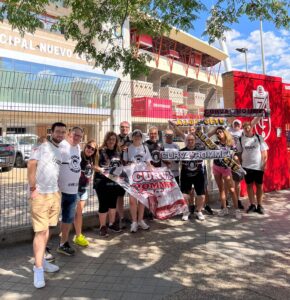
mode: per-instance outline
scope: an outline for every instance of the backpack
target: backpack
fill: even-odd
[[[242,134],[239,138],[239,142],[241,146],[242,150],[243,150],[242,142],[242,138],[244,135],[244,133],[242,133]],[[259,134],[255,133],[254,136],[256,136],[259,142],[260,146],[261,146],[261,138]]]

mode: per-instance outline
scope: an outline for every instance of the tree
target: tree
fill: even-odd
[[[3,2],[0,8],[0,21],[7,19],[13,28],[18,29],[22,35],[26,32],[32,33],[42,26],[38,16],[46,13],[48,4],[58,6],[61,1],[68,10],[68,14],[59,18],[55,26],[63,32],[66,39],[76,40],[75,52],[79,54],[85,54],[87,58],[93,61],[96,67],[101,67],[105,71],[109,69],[117,70],[122,68],[124,74],[130,74],[133,78],[148,71],[146,61],[152,58],[147,54],[137,54],[136,44],[128,48],[124,47],[122,29],[117,36],[116,31],[122,27],[129,18],[131,27],[135,28],[138,32],[158,36],[168,33],[172,27],[187,31],[194,26],[194,22],[202,11],[209,10],[209,15],[205,32],[211,42],[223,36],[224,32],[230,29],[231,24],[236,23],[242,15],[246,15],[252,20],[262,18],[273,22],[277,28],[283,27],[288,29],[290,20],[288,11],[290,7],[289,1],[267,0],[218,0],[212,8],[208,9],[202,1],[194,0],[87,0],[66,0],[62,1],[50,0],[32,0],[28,1],[8,0]],[[107,45],[101,49],[96,46],[101,43]]]

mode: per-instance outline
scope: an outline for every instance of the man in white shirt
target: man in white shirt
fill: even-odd
[[[250,203],[247,213],[252,212],[256,212],[264,215],[264,210],[262,206],[263,186],[263,177],[268,155],[267,153],[268,147],[264,140],[262,136],[253,133],[253,129],[250,122],[245,122],[243,125],[243,129],[244,131],[237,144],[237,149],[240,154],[241,159],[242,163],[242,167],[246,170],[245,180],[247,185],[247,190]],[[255,182],[256,187],[257,208],[254,203],[255,197],[253,188]]]
[[[82,139],[83,135],[83,129],[79,127],[73,127],[70,131],[68,135],[67,139],[60,143],[60,149],[62,160],[62,164],[60,169],[59,184],[60,190],[62,194],[61,206],[62,212],[61,235],[60,244],[58,248],[57,247],[57,252],[70,256],[74,254],[75,250],[71,248],[68,239],[71,226],[74,221],[77,198],[78,191],[79,179],[81,172],[81,168],[80,164],[81,160],[81,156],[80,143]]]
[[[44,255],[48,239],[49,239],[49,228],[57,225],[60,209],[60,197],[58,183],[59,173],[61,162],[61,155],[59,149],[59,143],[65,138],[66,130],[66,125],[60,122],[52,124],[51,131],[51,138],[47,141],[32,149],[31,157],[30,157],[27,170],[28,174],[28,181],[30,193],[30,200],[32,224],[35,234],[33,245],[35,264],[33,268],[34,274],[34,286],[37,288],[41,288],[45,286],[44,271],[52,273],[58,271],[59,267],[48,262],[44,259]]]

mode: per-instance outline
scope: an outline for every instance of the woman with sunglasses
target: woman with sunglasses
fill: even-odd
[[[223,216],[230,214],[226,205],[226,190],[230,192],[235,210],[235,216],[237,219],[241,219],[241,213],[238,207],[238,199],[235,190],[232,178],[232,173],[230,168],[224,165],[222,159],[216,159],[213,163],[213,174],[219,190],[220,199],[222,208],[218,215]],[[230,133],[223,127],[217,127],[215,133],[218,140],[215,142],[219,147],[221,149],[229,150],[234,150],[234,141]],[[234,159],[238,162],[238,158],[235,154]]]
[[[76,213],[74,223],[76,234],[73,241],[77,245],[85,247],[89,245],[89,243],[85,236],[82,233],[82,214],[84,207],[89,195],[89,185],[93,172],[96,162],[97,148],[97,144],[95,140],[89,140],[86,144],[83,151],[81,153],[81,173],[79,181],[79,185],[77,198],[78,200],[76,209]]]
[[[111,231],[116,232],[121,232],[119,225],[116,221],[116,206],[118,197],[123,194],[123,189],[119,185],[102,174],[104,171],[104,169],[109,169],[113,167],[117,167],[121,166],[121,151],[118,142],[118,137],[116,133],[112,131],[106,133],[103,143],[99,150],[99,155],[97,167],[94,169],[96,170],[94,178],[94,188],[97,194],[99,203],[99,215],[100,229],[99,233],[103,238],[108,236],[108,227]],[[107,220],[107,216],[109,216],[109,228],[106,224]]]

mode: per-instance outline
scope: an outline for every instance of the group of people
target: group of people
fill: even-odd
[[[203,208],[210,214],[214,213],[208,204],[207,177],[207,171],[203,160],[197,161],[163,161],[160,157],[160,151],[195,151],[204,150],[206,146],[195,136],[196,127],[191,127],[187,135],[178,128],[174,122],[170,122],[170,128],[166,129],[164,141],[160,141],[157,127],[153,126],[149,129],[149,138],[146,142],[143,132],[137,129],[130,133],[130,125],[126,120],[120,123],[120,135],[112,131],[107,132],[100,147],[96,140],[88,140],[82,150],[80,146],[84,133],[83,129],[77,126],[70,129],[68,133],[66,125],[60,122],[54,123],[51,128],[51,137],[33,149],[28,165],[28,182],[29,186],[32,224],[35,234],[33,245],[35,261],[34,268],[34,286],[39,289],[45,286],[44,272],[57,272],[60,268],[49,261],[49,253],[46,253],[50,227],[57,226],[59,215],[61,210],[60,241],[56,252],[70,256],[76,251],[69,244],[69,234],[73,224],[75,230],[74,243],[80,246],[88,246],[89,242],[82,232],[82,213],[86,202],[89,197],[89,188],[91,179],[99,201],[99,210],[100,236],[104,237],[108,236],[109,231],[118,232],[125,228],[124,213],[124,200],[125,190],[115,182],[109,179],[104,173],[109,169],[132,163],[146,163],[149,170],[164,166],[170,169],[180,187],[182,193],[189,206],[189,210],[183,213],[182,220],[188,220],[190,213],[194,213],[195,217],[200,220],[204,220]],[[242,124],[240,120],[235,120],[230,131],[220,126],[209,132],[208,136],[216,136],[216,145],[221,149],[230,149],[234,151],[234,159],[243,166],[247,173],[245,176],[250,204],[247,212],[257,212],[263,214],[262,199],[262,191],[263,175],[267,159],[267,146],[262,137],[253,133],[253,127],[256,121]],[[231,169],[225,165],[220,158],[213,161],[213,172],[219,191],[221,204],[220,217],[229,214],[226,201],[228,192],[233,200],[236,218],[240,220],[243,206],[239,198],[239,186],[240,178],[237,179]],[[144,205],[134,197],[129,194],[130,211],[132,220],[130,230],[133,234],[139,229],[148,230],[149,226],[144,220]],[[173,140],[176,133],[184,139],[184,147],[180,148]],[[257,207],[255,203],[255,197],[253,187],[254,182],[256,186]]]

